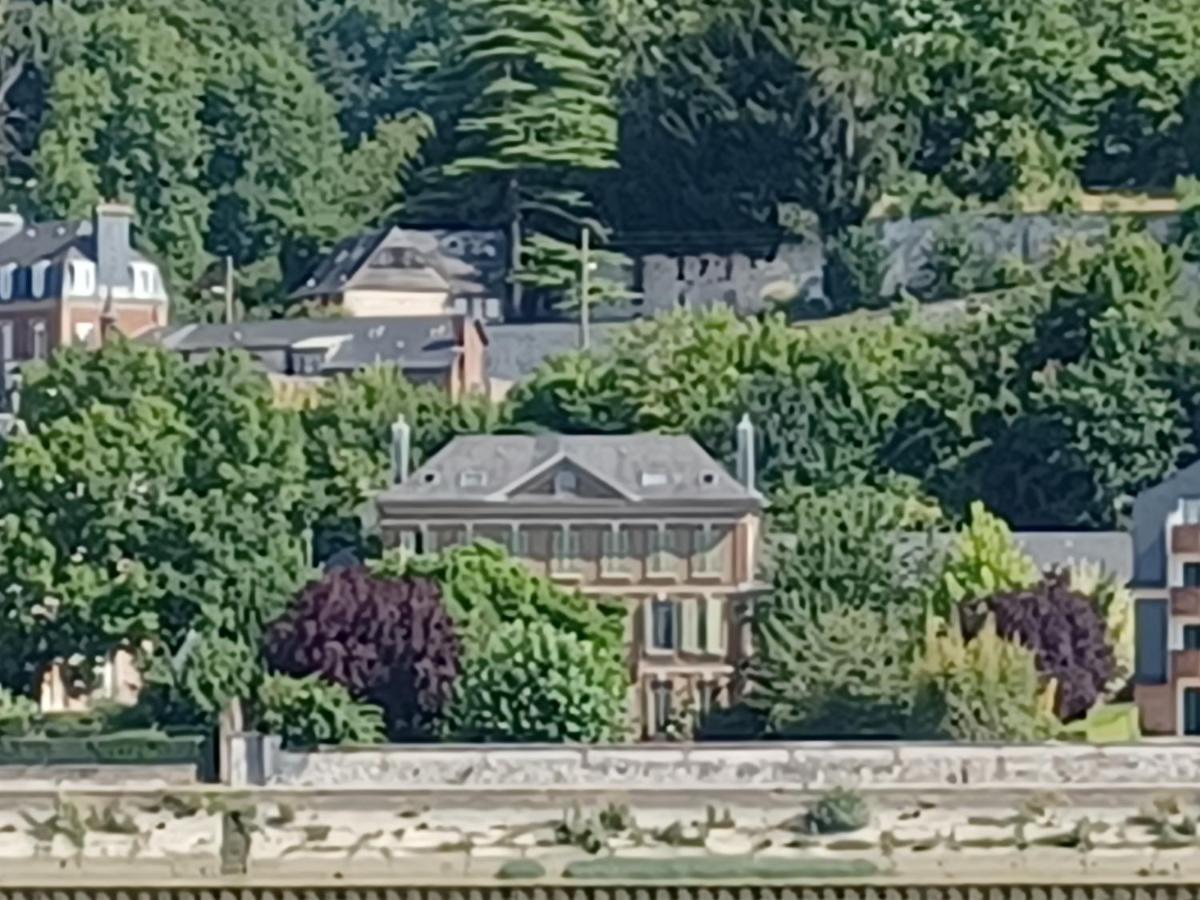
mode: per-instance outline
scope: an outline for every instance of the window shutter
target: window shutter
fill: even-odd
[[[701,645],[697,635],[698,619],[697,598],[684,598],[679,601],[679,606],[681,610],[681,626],[680,649],[686,652],[693,653],[699,652]]]
[[[709,596],[703,602],[707,603],[706,616],[706,627],[707,633],[704,637],[705,647],[709,653],[724,655],[727,651],[727,627],[725,615],[726,606],[721,597]]]
[[[655,597],[647,597],[642,600],[643,622],[643,631],[642,640],[643,648],[652,651],[656,649],[654,641],[654,611]]]

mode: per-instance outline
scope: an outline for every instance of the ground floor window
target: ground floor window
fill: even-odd
[[[651,601],[651,628],[650,643],[652,649],[662,651],[674,650],[677,646],[677,608],[674,600],[666,598],[656,598]]]
[[[671,722],[673,713],[673,691],[672,682],[665,680],[659,680],[652,683],[651,687],[652,705],[652,715],[656,734],[667,730]]]
[[[1185,688],[1183,694],[1183,735],[1200,736],[1200,688]]]

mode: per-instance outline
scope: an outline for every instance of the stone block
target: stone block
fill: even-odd
[[[413,829],[405,832],[399,842],[402,847],[413,849],[435,850],[445,846],[461,844],[466,839],[463,832],[455,830],[427,829]]]

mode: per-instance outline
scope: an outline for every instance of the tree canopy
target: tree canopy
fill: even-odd
[[[268,0],[251,14],[236,0],[134,0],[116,5],[84,0],[3,0],[0,9],[0,195],[30,214],[77,214],[98,197],[118,196],[136,203],[144,239],[165,260],[188,317],[207,314],[202,288],[213,260],[230,254],[240,268],[244,301],[272,314],[320,249],[346,233],[391,220],[512,226],[529,231],[516,253],[516,280],[555,303],[570,302],[578,222],[587,218],[616,250],[730,250],[766,254],[802,220],[837,246],[881,199],[899,212],[1070,207],[1079,188],[1169,191],[1178,178],[1200,175],[1194,137],[1200,116],[1199,0],[1110,0],[1084,5],[1067,0],[924,0],[920,3],[745,0],[715,5],[683,0],[645,4],[621,0],[504,0]]]

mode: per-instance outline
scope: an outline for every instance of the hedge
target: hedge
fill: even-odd
[[[82,737],[0,737],[0,765],[38,765],[137,764],[148,765],[197,764],[202,760],[206,738],[198,735],[170,736],[157,731],[146,730]]]

